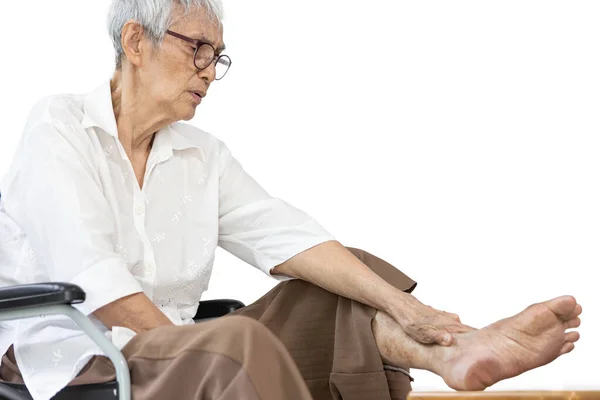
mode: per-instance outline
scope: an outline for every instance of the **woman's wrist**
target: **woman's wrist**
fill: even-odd
[[[414,314],[415,310],[418,306],[419,301],[415,297],[408,293],[399,290],[395,290],[397,291],[390,297],[390,300],[384,310],[387,313],[395,320],[399,322],[400,321],[406,319],[410,315]]]

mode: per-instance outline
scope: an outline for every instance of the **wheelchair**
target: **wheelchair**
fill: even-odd
[[[113,399],[124,400],[130,400],[130,378],[128,365],[123,355],[82,312],[72,306],[85,301],[85,293],[80,287],[67,283],[53,282],[10,286],[0,288],[0,321],[10,320],[47,315],[63,314],[69,317],[100,347],[115,366],[117,380],[103,383],[73,386],[67,386],[54,396],[52,400],[109,400]],[[239,300],[224,299],[212,300],[200,301],[198,309],[194,318],[195,322],[205,321],[223,316],[245,306]],[[7,400],[33,400],[24,384],[0,382],[0,399]]]

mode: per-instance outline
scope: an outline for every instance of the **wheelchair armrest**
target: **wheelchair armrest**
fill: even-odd
[[[56,305],[68,305],[80,303],[85,300],[85,293],[79,286],[67,283],[55,282],[45,283],[17,285],[0,288],[0,310],[5,311],[41,306]]]
[[[243,303],[237,300],[227,299],[218,299],[216,300],[212,300],[200,301],[198,309],[194,318],[192,319],[197,320],[211,318],[218,318],[245,306]]]
[[[112,388],[112,397],[121,400],[131,400],[131,385],[128,364],[123,354],[105,335],[92,320],[83,313],[71,305],[81,303],[85,300],[85,292],[77,285],[59,282],[43,283],[9,286],[0,288],[0,321],[6,321],[50,315],[64,315],[76,323],[82,330],[104,353],[111,361],[115,367],[117,386]],[[6,395],[13,399],[18,399],[14,390],[10,391],[7,386],[0,396]]]

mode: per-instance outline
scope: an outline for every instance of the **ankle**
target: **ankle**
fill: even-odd
[[[453,345],[449,346],[434,345],[430,345],[430,350],[427,355],[427,365],[425,369],[436,374],[440,376],[445,376],[446,371],[448,368],[452,369],[451,365],[453,360],[456,356],[458,351],[458,344],[454,343]]]
[[[374,338],[381,357],[384,365],[394,365],[394,361],[390,357],[392,353],[389,338],[386,337],[384,330],[385,329],[381,324],[381,318],[380,311],[378,311],[372,321],[371,326]]]

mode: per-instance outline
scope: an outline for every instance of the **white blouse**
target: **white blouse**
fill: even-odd
[[[32,109],[13,161],[0,186],[0,286],[38,282],[59,281],[78,284],[87,294],[86,302],[75,306],[87,315],[122,297],[143,291],[174,324],[190,324],[210,278],[217,245],[267,274],[277,265],[305,250],[335,238],[310,216],[282,200],[271,196],[243,169],[225,144],[210,134],[188,124],[175,123],[157,132],[147,164],[143,187],[139,187],[132,166],[118,138],[108,81],[87,95],[61,95],[44,98]],[[60,315],[0,323],[0,356],[14,343],[16,358],[26,383],[35,400],[47,400],[74,378],[92,356],[104,353],[70,320]],[[90,314],[92,319],[120,349],[136,334],[129,329],[116,327],[111,331]],[[290,277],[273,276],[281,281]]]

